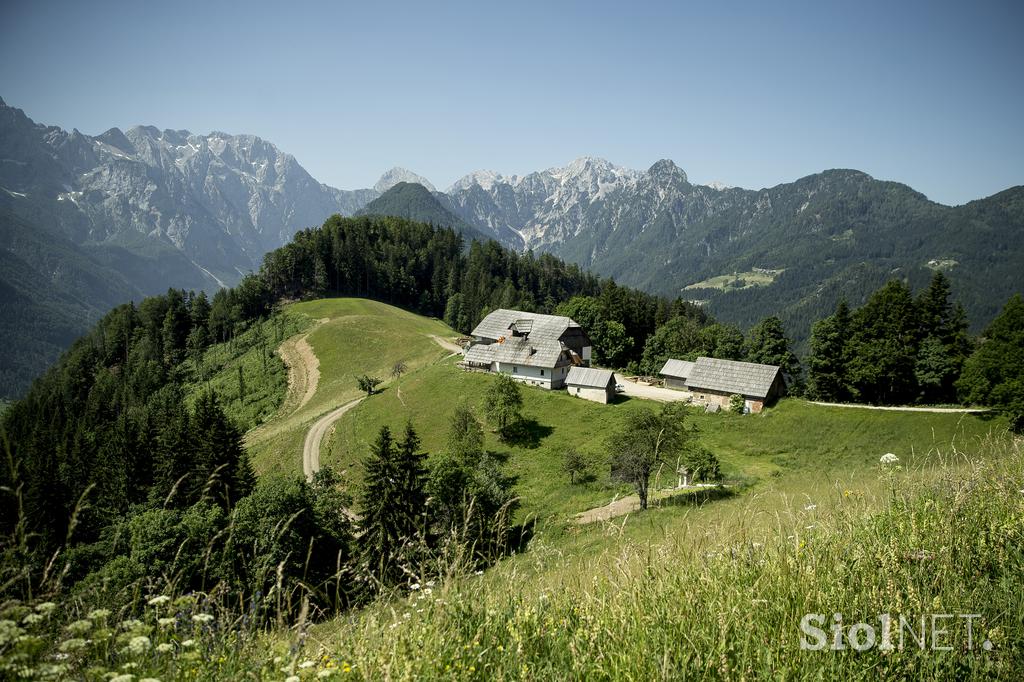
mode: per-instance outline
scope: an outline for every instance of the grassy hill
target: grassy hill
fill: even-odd
[[[319,381],[311,399],[303,406],[283,412],[246,435],[246,445],[259,474],[282,473],[293,474],[302,472],[302,444],[308,429],[315,420],[327,412],[362,395],[356,384],[356,377],[364,373],[387,380],[395,363],[402,361],[412,372],[433,363],[450,353],[435,342],[430,336],[452,337],[456,334],[442,323],[378,302],[361,299],[337,298],[298,303],[288,306],[284,313],[305,330],[306,340],[318,362]]]

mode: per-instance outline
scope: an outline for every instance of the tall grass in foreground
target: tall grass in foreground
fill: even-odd
[[[500,566],[491,577],[469,579],[314,629],[323,649],[353,662],[364,679],[601,679],[758,678],[877,679],[881,678],[954,679],[976,676],[1018,680],[1024,661],[1024,459],[1021,442],[989,441],[984,461],[958,456],[924,484],[919,473],[878,465],[886,497],[882,511],[873,511],[850,490],[832,513],[822,517],[806,501],[783,518],[765,542],[729,541],[718,545],[701,538],[678,537],[653,546],[623,546],[596,556],[565,560],[554,557],[542,572]],[[926,650],[921,650],[905,630],[903,650],[804,651],[800,647],[800,621],[808,613],[824,614],[826,631],[840,612],[846,628],[863,620],[880,630],[879,614],[903,615],[920,636],[920,617],[929,618]],[[939,644],[953,646],[953,651],[932,651],[930,617],[934,614],[974,614],[972,650],[967,650],[965,619],[939,620]]]
[[[471,574],[417,585],[409,595],[394,595],[351,615],[311,627],[302,608],[296,625],[254,623],[238,605],[223,604],[215,595],[139,594],[134,617],[86,610],[81,603],[7,603],[0,607],[0,677],[106,679],[215,680],[353,677],[359,679],[678,679],[682,678],[957,679],[976,677],[1019,679],[1024,656],[1024,441],[990,440],[981,459],[958,455],[931,475],[878,465],[884,498],[881,512],[850,491],[839,491],[841,503],[824,515],[805,502],[776,517],[776,529],[753,542],[736,533],[718,543],[708,536],[677,537],[647,546],[624,543],[591,557],[564,557],[541,536],[522,560],[505,562],[484,576]],[[906,618],[919,636],[921,616],[974,613],[972,648],[968,650],[963,618],[941,622],[943,651],[932,651],[930,620],[925,651],[906,633],[903,649],[805,651],[800,648],[800,621],[808,613],[824,614],[826,631],[839,612],[846,628],[862,620],[880,628],[879,613]]]

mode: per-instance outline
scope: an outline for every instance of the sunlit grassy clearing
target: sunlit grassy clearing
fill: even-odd
[[[322,414],[360,396],[355,377],[363,373],[387,379],[395,362],[404,361],[410,371],[430,364],[447,355],[428,335],[450,337],[456,334],[440,321],[430,319],[376,301],[348,298],[334,298],[299,303],[288,306],[284,314],[304,317],[307,321],[327,320],[314,328],[307,338],[319,361],[320,382],[311,401],[291,415],[283,415],[247,435],[247,446],[258,473],[301,473],[301,447],[308,428]]]
[[[762,286],[767,286],[773,283],[775,278],[784,271],[778,270],[776,271],[750,271],[725,275],[714,276],[686,286],[683,290],[704,289],[741,289]],[[742,279],[742,284],[736,281]]]

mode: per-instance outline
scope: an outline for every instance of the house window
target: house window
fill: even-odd
[[[580,394],[580,387],[577,387],[576,390],[577,395]]]
[[[540,375],[543,376],[545,375],[545,370],[543,369],[540,370]]]
[[[518,368],[517,366],[513,366],[513,373],[516,374],[518,373]]]

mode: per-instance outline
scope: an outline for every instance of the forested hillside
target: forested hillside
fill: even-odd
[[[502,306],[549,312],[575,296],[595,296],[636,343],[623,352],[638,353],[646,336],[671,315],[697,314],[693,309],[604,282],[550,256],[519,255],[493,243],[473,243],[467,252],[457,232],[390,217],[333,218],[320,228],[299,232],[291,244],[268,254],[261,271],[213,297],[172,289],[163,295],[116,307],[82,338],[1,417],[11,455],[0,476],[5,491],[2,532],[13,535],[18,527],[33,536],[24,558],[24,585],[39,579],[55,550],[74,562],[71,583],[93,574],[113,591],[141,576],[146,564],[118,567],[116,580],[108,564],[118,556],[116,537],[160,518],[177,543],[193,513],[206,518],[202,543],[222,530],[226,512],[247,502],[256,482],[240,441],[241,431],[267,415],[264,398],[254,396],[254,374],[266,376],[270,353],[287,330],[273,312],[280,301],[336,293],[374,298],[450,320],[453,326],[466,332],[491,309]],[[344,541],[345,525],[335,518],[317,518],[306,532],[333,537],[324,547]],[[327,490],[299,486],[291,503],[300,507]],[[331,596],[331,605],[348,598],[347,593]],[[246,389],[245,364],[251,368]]]

